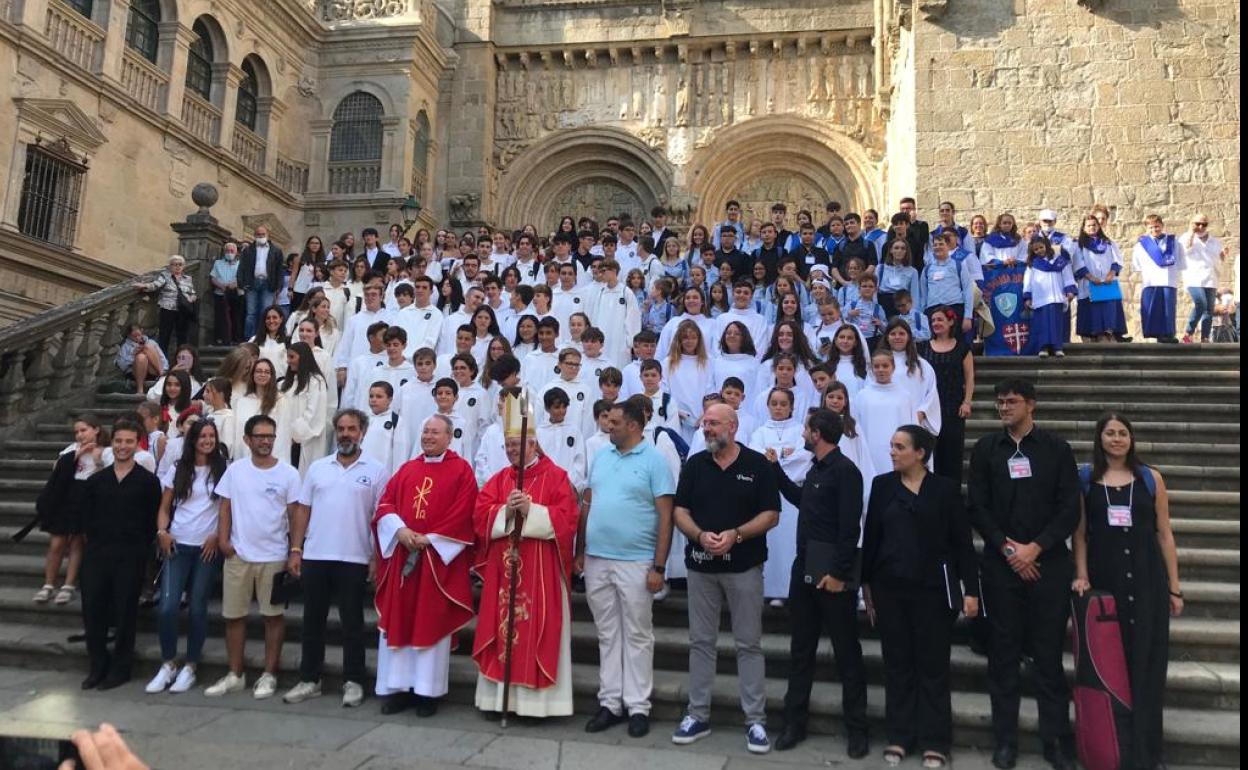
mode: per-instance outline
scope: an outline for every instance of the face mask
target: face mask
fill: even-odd
[[[260,247],[266,246],[268,245],[268,241],[267,237],[257,237],[255,240],[255,244]]]

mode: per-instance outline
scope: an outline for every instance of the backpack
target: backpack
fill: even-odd
[[[1089,493],[1092,483],[1092,468],[1091,464],[1081,464],[1078,469],[1078,474],[1082,492],[1085,496]],[[1146,465],[1142,465],[1138,474],[1142,481],[1148,493],[1151,497],[1155,497],[1156,493],[1156,483],[1151,471],[1151,467]]]
[[[687,459],[690,447],[688,443],[675,431],[667,427],[659,426],[654,429],[654,439],[657,444],[657,439],[660,434],[666,434],[672,442],[680,459],[682,466]]]

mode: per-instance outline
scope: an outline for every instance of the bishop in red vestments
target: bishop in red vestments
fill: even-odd
[[[508,560],[510,534],[519,519],[521,527],[519,579],[514,599],[516,604],[509,711],[521,716],[563,716],[573,714],[571,671],[571,626],[569,596],[573,543],[578,521],[578,501],[567,474],[539,452],[531,431],[529,436],[507,435],[506,449],[510,465],[491,478],[477,497],[474,521],[478,546],[478,562],[474,567],[484,581],[473,653],[479,672],[475,701],[479,710],[502,711],[505,644],[510,594]],[[527,443],[523,493],[516,490],[522,440]]]
[[[472,466],[450,450],[451,424],[436,417],[427,421],[421,435],[422,454],[403,465],[387,484],[373,521],[379,557],[375,600],[380,634],[376,694],[387,697],[381,711],[390,715],[413,705],[419,717],[436,713],[436,699],[447,693],[453,635],[473,619],[469,566],[472,560],[473,515],[477,489]]]

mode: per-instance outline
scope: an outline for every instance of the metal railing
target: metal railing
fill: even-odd
[[[123,53],[121,75],[121,83],[126,92],[141,105],[159,113],[168,81],[168,75],[134,51],[128,48]]]
[[[221,115],[220,110],[209,102],[188,91],[184,94],[181,119],[185,127],[196,137],[209,144],[215,144],[219,135]]]
[[[94,72],[100,62],[100,55],[105,37],[105,31],[78,12],[58,0],[48,0],[46,15],[45,35],[50,46],[66,60],[86,70]]]

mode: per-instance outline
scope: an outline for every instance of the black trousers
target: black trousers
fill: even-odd
[[[228,292],[224,295],[214,295],[214,340],[222,344],[231,344],[241,342],[245,317],[245,309],[244,298],[235,292]]]
[[[106,674],[128,677],[131,672],[135,642],[138,601],[147,561],[143,555],[119,555],[115,553],[101,553],[88,550],[84,555],[81,571],[81,601],[83,621],[91,673],[99,675]],[[114,651],[110,657],[107,647],[106,638],[109,627],[116,628]]]
[[[173,352],[175,348],[172,344],[172,339],[176,333],[178,345],[191,343],[189,335],[190,317],[176,310],[159,309],[159,329],[158,334],[160,347],[170,359],[170,366],[173,365]]]
[[[1047,559],[1039,566],[1041,579],[1032,583],[1025,582],[1014,573],[1002,556],[991,555],[984,559],[981,571],[984,609],[991,629],[988,665],[993,727],[998,744],[1017,745],[1020,698],[1020,662],[1024,653],[1032,658],[1041,738],[1045,741],[1069,740],[1072,734],[1069,716],[1070,693],[1062,665],[1062,655],[1069,613],[1070,586],[1074,573],[1073,559],[1068,553]]]
[[[949,608],[948,599],[943,591],[929,588],[872,584],[872,597],[875,606],[885,669],[885,706],[887,739],[889,744],[922,751],[934,751],[948,755],[952,741],[952,714],[950,680],[950,656],[952,631],[956,613]]]
[[[337,604],[342,625],[343,667],[345,681],[365,684],[364,603],[368,571],[367,565],[337,561],[304,560],[302,567],[302,582],[304,598],[302,650],[299,679],[303,682],[315,682],[320,680],[324,663],[326,623],[331,602]]]
[[[942,411],[942,424],[940,433],[936,436],[936,446],[933,464],[936,475],[950,479],[958,483],[960,489],[962,483],[965,434],[965,420],[959,417],[956,408],[948,412]]]
[[[819,641],[825,632],[831,640],[838,672],[842,685],[843,714],[848,735],[866,735],[868,730],[866,713],[867,703],[866,679],[861,646],[858,635],[857,591],[850,591],[834,594],[806,585],[804,560],[800,557],[794,561],[791,577],[788,605],[791,628],[791,665],[784,703],[785,725],[804,729],[807,723]]]

